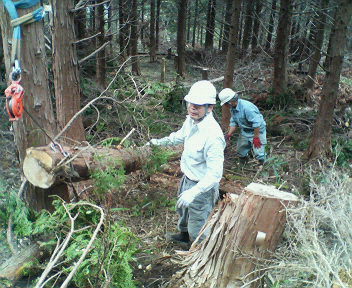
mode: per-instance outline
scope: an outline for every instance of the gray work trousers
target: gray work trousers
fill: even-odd
[[[178,228],[180,232],[188,232],[192,242],[196,239],[201,229],[206,222],[219,196],[219,184],[208,191],[198,194],[188,207],[177,208],[177,211],[180,217],[178,223]],[[189,179],[185,175],[181,178],[178,194],[179,196],[183,192],[191,188],[198,183]],[[207,231],[201,235],[199,240],[202,241],[207,235]]]

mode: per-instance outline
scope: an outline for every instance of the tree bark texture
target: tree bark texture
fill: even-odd
[[[75,13],[74,19],[75,27],[75,34],[77,38],[77,40],[82,39],[84,39],[87,35],[87,29],[86,22],[87,14],[86,9],[81,9],[76,12]],[[85,46],[84,43],[79,43],[77,46],[77,50],[84,47]],[[75,6],[79,1],[80,0],[75,0]]]
[[[250,183],[240,195],[227,194],[209,219],[207,223],[200,233],[206,230],[210,232],[209,236],[199,244],[195,241],[189,251],[178,253],[185,257],[182,263],[186,267],[174,275],[168,287],[219,288],[260,287],[255,279],[260,278],[261,274],[256,268],[268,258],[275,249],[280,240],[286,221],[286,213],[285,208],[290,205],[294,205],[298,200],[296,196],[290,193],[279,191],[273,187],[255,183]]]
[[[308,89],[312,89],[314,85],[317,69],[318,66],[321,58],[321,52],[324,40],[325,30],[326,12],[325,10],[328,4],[328,0],[321,0],[321,9],[318,13],[318,15],[315,20],[316,20],[316,29],[314,45],[313,49],[314,51],[312,56],[310,60],[310,63],[308,73],[308,77],[305,83],[305,87]]]
[[[150,32],[149,37],[150,43],[149,47],[150,51],[150,62],[155,62],[156,60],[156,48],[155,29],[155,6],[155,0],[150,0]]]
[[[195,0],[194,9],[193,27],[192,34],[192,47],[195,48],[196,40],[196,31],[198,26],[197,24],[199,4],[199,0]]]
[[[0,265],[0,277],[11,281],[15,281],[20,279],[23,275],[24,270],[28,264],[30,262],[37,259],[40,250],[38,244],[33,244],[23,249],[15,254]]]
[[[72,43],[76,40],[74,28],[74,14],[68,11],[74,7],[74,0],[68,0],[64,1],[56,0],[52,0],[53,14],[52,40],[54,85],[55,89],[57,121],[60,131],[67,123],[81,108],[81,93],[76,46]],[[83,124],[82,117],[78,117],[64,135],[65,141],[69,143],[73,141],[85,141],[85,134]]]
[[[119,38],[120,58],[120,64],[122,64],[125,62],[127,55],[128,36],[129,29],[127,21],[127,10],[126,12],[127,6],[127,0],[120,0],[119,3]]]
[[[222,47],[222,51],[225,53],[227,53],[228,48],[229,44],[229,34],[231,23],[232,10],[232,6],[233,0],[226,0],[225,17],[224,29],[223,36]]]
[[[50,136],[54,135],[56,128],[52,107],[51,96],[48,83],[48,64],[45,50],[44,29],[42,22],[35,22],[22,27],[22,34],[20,59],[22,74],[21,84],[25,90],[24,100],[23,100],[25,108],[28,113],[24,113],[22,119],[18,120],[13,123],[15,134],[15,141],[21,163],[25,156],[25,151],[27,147],[44,145],[50,142],[50,140],[29,116],[28,112],[36,121]],[[1,28],[2,32],[7,80],[12,70],[10,59],[9,39],[12,39],[12,30],[10,26],[10,19],[2,4],[0,5],[1,11]],[[28,9],[18,9],[19,16],[32,12],[40,6],[36,5]]]
[[[274,21],[276,13],[276,4],[277,0],[272,0],[272,4],[270,14],[268,26],[268,31],[265,48],[266,50],[270,50],[271,46],[272,39],[272,35],[274,30]]]
[[[262,0],[255,0],[255,13],[253,23],[253,29],[251,43],[252,53],[256,53],[257,51],[257,47],[260,33],[260,21],[259,21],[262,8],[263,4],[261,1]]]
[[[103,0],[99,0],[100,6],[99,4],[96,8],[96,13],[95,17],[96,21],[97,31],[101,33],[96,37],[96,49],[100,48],[105,42],[105,27],[104,29],[105,21],[105,11],[104,4],[101,4],[105,1]],[[101,88],[105,88],[106,84],[106,53],[105,48],[102,48],[96,55],[96,75],[97,83]]]
[[[185,53],[185,42],[187,11],[188,0],[178,0],[178,14],[177,35],[177,55],[178,53],[177,62],[177,74],[182,77],[184,77],[186,72]]]
[[[245,56],[246,54],[246,52],[249,47],[250,41],[252,36],[253,16],[255,0],[249,0],[247,1],[246,2],[246,7],[245,22],[243,34],[242,43],[242,52]]]
[[[352,2],[349,0],[338,0],[338,9],[335,16],[335,24],[331,32],[331,54],[327,56],[329,65],[324,82],[321,99],[319,105],[318,113],[312,133],[310,143],[306,155],[309,159],[318,157],[331,156],[331,143],[332,123],[335,105],[336,105],[341,72],[347,39],[347,30],[352,14]]]
[[[132,0],[131,15],[131,41],[132,69],[132,73],[135,75],[141,75],[140,64],[139,66],[138,49],[138,21],[137,0]]]
[[[288,48],[290,31],[292,14],[292,0],[281,0],[280,5],[280,11],[275,48],[274,58],[273,93],[276,95],[280,95],[286,93],[287,89],[287,85],[288,77],[287,73],[288,55]]]
[[[226,62],[225,74],[224,79],[224,88],[232,88],[235,62],[238,58],[239,42],[239,36],[238,38],[240,22],[239,21],[241,9],[242,0],[234,0],[231,21],[231,27],[229,33],[229,45],[227,53]],[[231,116],[229,107],[226,105],[222,105],[222,128],[227,129],[229,125],[230,120],[230,116]]]
[[[159,50],[160,40],[160,20],[161,4],[161,0],[157,0],[156,7],[156,22],[155,27],[156,41],[155,39],[156,47],[156,52],[160,51]]]
[[[207,20],[206,28],[205,41],[205,45],[204,43],[205,49],[213,49],[214,43],[215,20],[216,14],[216,0],[208,0]]]

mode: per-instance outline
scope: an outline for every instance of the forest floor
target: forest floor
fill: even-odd
[[[237,71],[235,84],[238,91],[244,88],[249,91],[245,97],[256,103],[264,114],[268,128],[268,160],[262,167],[252,158],[246,163],[239,163],[235,153],[236,137],[225,152],[224,179],[226,185],[230,182],[240,194],[242,188],[253,182],[269,184],[286,191],[302,195],[308,195],[310,190],[309,184],[311,163],[306,163],[302,157],[307,146],[314,122],[316,106],[321,87],[319,85],[310,96],[308,105],[300,91],[303,81],[300,75],[290,73],[290,82],[297,100],[298,104],[289,109],[277,107],[272,109],[269,97],[271,74],[269,65],[265,68],[265,63],[258,60],[249,63]],[[126,224],[140,240],[140,252],[136,255],[134,265],[134,275],[139,287],[150,288],[161,287],[170,280],[171,276],[181,268],[177,260],[179,259],[175,252],[184,248],[166,241],[164,236],[167,231],[177,232],[177,217],[175,209],[177,188],[181,174],[179,170],[179,160],[167,164],[160,172],[146,178],[143,171],[137,171],[130,174],[123,188],[114,194],[113,207],[122,207],[128,209],[119,211],[115,216]],[[20,184],[20,170],[17,163],[12,132],[10,132],[5,111],[1,109],[0,142],[1,152],[0,167],[0,187],[2,191],[18,189]],[[103,130],[95,130],[96,134],[101,134],[90,138],[94,140],[117,136],[121,138],[125,135],[117,135],[116,122],[108,117],[101,116],[105,124]],[[351,131],[346,121],[352,120],[343,114],[335,116],[334,128],[335,136],[350,139]],[[352,89],[351,80],[352,71],[344,70],[344,77],[348,83],[341,87],[340,107],[344,107],[345,103],[349,103]],[[160,63],[152,64],[145,62],[142,68],[142,73],[148,76],[149,81],[158,81],[160,73]],[[170,114],[161,120],[163,125],[167,125],[170,132],[178,127],[184,119],[185,111],[170,119]],[[6,224],[0,230],[0,262],[9,256],[10,252],[6,246]],[[186,86],[200,78],[199,71],[191,70]],[[221,76],[222,70],[215,67],[210,74],[210,78],[215,78]],[[154,137],[167,136],[166,131],[161,129],[160,133],[150,134]],[[347,158],[347,168],[352,169],[351,159]],[[157,108],[161,113],[165,113],[159,102]],[[174,74],[168,73],[169,81],[174,79]],[[168,66],[171,71],[173,63],[169,60]],[[131,128],[127,124],[122,133]],[[147,139],[147,135],[138,138]],[[340,152],[345,150],[340,146]],[[334,165],[333,160],[330,165]],[[25,287],[22,283],[20,287]]]

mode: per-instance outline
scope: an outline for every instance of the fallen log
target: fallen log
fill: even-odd
[[[28,263],[40,257],[37,255],[40,255],[40,249],[38,244],[33,244],[24,248],[17,253],[12,256],[0,265],[0,278],[4,278],[11,281],[15,281],[19,279],[23,276],[25,267],[28,267]]]
[[[283,232],[286,219],[286,213],[285,209],[288,205],[292,205],[298,201],[297,197],[290,193],[280,191],[270,186],[260,184],[250,183],[239,196],[235,195],[231,197],[227,194],[201,232],[210,231],[209,235],[201,244],[194,243],[189,251],[178,253],[184,257],[184,269],[175,274],[167,287],[172,288],[188,287],[201,288],[226,288],[249,287],[260,287],[259,280],[263,271],[255,268],[268,258],[275,249]]]
[[[126,173],[140,169],[145,164],[152,154],[152,148],[145,146],[132,149],[118,149],[103,147],[94,148],[90,146],[77,148],[68,147],[64,147],[64,151],[68,153],[66,157],[58,150],[54,150],[47,146],[41,147],[31,147],[26,150],[26,156],[23,163],[23,172],[28,181],[35,186],[46,189],[57,183],[68,181],[74,182],[89,178],[91,171],[98,169],[104,169],[112,166],[116,168],[123,167]],[[171,151],[175,151],[176,157],[179,157],[181,151],[180,147],[174,147]]]

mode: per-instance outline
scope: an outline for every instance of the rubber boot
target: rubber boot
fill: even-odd
[[[183,232],[176,234],[172,234],[168,232],[166,235],[166,240],[173,242],[180,243],[190,244],[190,240],[188,232]]]

